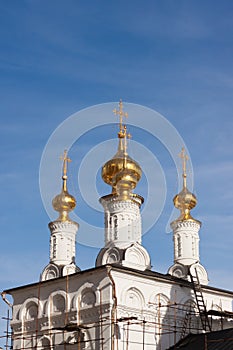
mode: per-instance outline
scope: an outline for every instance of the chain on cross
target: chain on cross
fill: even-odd
[[[123,127],[124,132],[123,130],[122,133],[122,138],[124,138],[124,152],[126,155],[127,151],[127,139],[131,139],[132,137],[133,136],[129,133],[127,133],[127,127],[125,124]]]

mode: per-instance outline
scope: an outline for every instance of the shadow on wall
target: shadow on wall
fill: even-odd
[[[200,325],[198,311],[194,298],[191,293],[191,289],[185,287],[181,287],[173,286],[170,293],[170,298],[162,294],[158,294],[155,301],[157,309],[157,332],[156,336],[157,340],[157,350],[165,350],[175,344],[183,337],[190,333],[200,333]],[[177,288],[180,288],[178,293]]]

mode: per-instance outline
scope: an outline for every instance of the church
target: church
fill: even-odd
[[[183,167],[183,189],[173,198],[174,206],[180,211],[180,215],[171,224],[174,246],[174,263],[168,270],[167,275],[152,270],[149,254],[142,244],[142,226],[140,208],[144,200],[142,196],[135,192],[143,171],[137,161],[130,157],[127,147],[129,134],[123,122],[124,113],[122,101],[120,101],[118,110],[113,111],[119,116],[118,147],[115,155],[102,166],[102,179],[112,189],[99,200],[104,210],[105,226],[104,231],[105,243],[97,255],[95,267],[81,272],[75,261],[75,242],[79,224],[70,219],[69,213],[75,209],[76,199],[69,193],[68,164],[70,160],[67,151],[64,151],[61,192],[52,201],[53,209],[58,212],[58,219],[49,223],[50,237],[50,259],[48,265],[43,269],[39,282],[6,290],[2,294],[3,299],[7,301],[7,295],[11,295],[13,299],[11,327],[12,331],[12,349],[41,349],[72,350],[76,349],[103,350],[159,350],[174,349],[185,337],[229,329],[233,327],[233,317],[232,308],[233,292],[208,286],[208,273],[200,261],[199,248],[199,231],[202,223],[191,215],[191,210],[197,205],[197,197],[187,188],[187,174],[186,170],[187,156],[183,148],[181,152]]]

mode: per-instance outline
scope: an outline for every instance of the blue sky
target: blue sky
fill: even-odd
[[[120,1],[115,2],[105,1],[22,1],[0,2],[0,30],[1,50],[0,59],[1,81],[0,87],[1,149],[1,260],[0,288],[4,289],[38,280],[41,271],[49,260],[49,233],[47,225],[50,220],[45,210],[40,196],[39,179],[39,169],[42,152],[52,132],[70,115],[90,106],[120,100],[141,105],[158,111],[172,123],[184,140],[192,159],[195,181],[194,189],[199,201],[194,216],[204,222],[200,233],[201,261],[207,269],[212,285],[233,290],[232,265],[232,235],[233,219],[232,208],[233,192],[232,188],[233,162],[232,134],[233,86],[233,5],[231,1],[200,0]],[[147,137],[137,130],[132,129],[133,139],[151,149],[159,160],[165,174],[167,183],[167,195],[164,210],[154,227],[144,237],[144,245],[150,252],[155,270],[165,273],[173,260],[172,235],[164,233],[172,207],[172,199],[177,191],[177,180],[174,165],[168,153],[158,140]],[[79,156],[99,143],[115,135],[115,127],[104,129],[100,128],[84,136],[71,148],[72,164],[70,171],[74,174],[78,171]],[[84,269],[93,266],[99,249],[77,245],[77,264]],[[80,198],[77,210],[85,217],[85,202]],[[69,192],[80,195],[74,176]],[[101,181],[97,179],[100,194],[108,193],[109,189],[101,185]],[[97,222],[101,224],[102,216],[98,213]],[[4,306],[0,305],[0,314],[4,313]],[[110,109],[108,119],[114,118]],[[57,179],[57,189],[61,185]],[[156,175],[153,183],[156,188]]]

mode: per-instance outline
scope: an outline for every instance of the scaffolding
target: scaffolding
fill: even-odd
[[[8,350],[12,348],[12,333],[10,327],[10,322],[11,318],[10,315],[10,311],[8,308],[7,312],[7,316],[6,317],[2,317],[3,320],[6,321],[6,331],[4,331],[4,335],[0,336],[1,339],[5,339],[5,349]],[[0,349],[2,349],[1,347]]]
[[[233,319],[233,312],[210,310],[207,312],[204,302],[201,286],[196,272],[196,279],[192,276],[190,276],[196,301],[197,311],[192,303],[193,299],[188,303],[178,303],[176,300],[176,293],[174,293],[174,299],[163,303],[159,294],[156,302],[148,304],[147,311],[140,311],[137,316],[132,311],[132,316],[126,316],[118,310],[116,297],[114,293],[115,303],[113,303],[109,312],[109,316],[104,315],[104,305],[101,289],[99,303],[96,307],[98,311],[98,320],[94,322],[83,322],[81,313],[81,301],[79,296],[77,302],[76,318],[75,322],[71,322],[69,316],[68,300],[69,288],[69,275],[65,280],[65,308],[63,314],[63,325],[59,326],[53,326],[51,313],[51,309],[53,301],[49,299],[48,322],[48,327],[42,331],[40,328],[40,322],[39,311],[38,309],[34,321],[35,329],[31,330],[25,329],[24,323],[22,323],[22,331],[14,334],[10,331],[10,310],[8,310],[7,317],[2,318],[7,321],[6,333],[1,337],[6,339],[5,350],[13,349],[12,345],[14,341],[20,340],[21,344],[21,350],[57,349],[56,348],[67,350],[71,349],[80,350],[87,348],[90,343],[95,345],[92,348],[104,350],[106,342],[110,340],[110,350],[120,349],[122,344],[125,350],[131,350],[135,344],[140,344],[142,350],[146,350],[147,345],[154,346],[159,350],[163,349],[163,337],[169,339],[168,346],[170,347],[189,333],[200,333],[204,331],[211,331],[212,317],[219,317],[221,320],[220,329],[222,329],[223,319]],[[38,341],[44,336],[48,338],[50,342],[49,345],[42,344]],[[112,330],[109,333],[111,339],[106,339],[104,335],[104,329]],[[38,286],[38,302],[40,302],[41,294],[41,284],[39,281]],[[56,336],[61,336],[62,342],[56,343]],[[86,337],[92,330],[96,336]],[[137,333],[140,338],[140,343],[133,335]],[[153,338],[153,344],[148,342],[148,337]],[[124,337],[120,340],[120,331],[123,331]],[[153,320],[148,318],[148,312],[153,316]],[[68,341],[73,334],[72,342]],[[118,311],[121,316],[121,317],[116,316]]]
[[[149,321],[144,319],[140,319],[136,317],[126,317],[115,320],[108,319],[101,317],[98,322],[84,324],[68,323],[61,327],[56,327],[50,328],[43,332],[43,336],[48,336],[51,340],[51,334],[56,333],[56,335],[61,334],[64,340],[63,343],[52,343],[46,348],[49,349],[56,349],[56,345],[65,350],[72,349],[80,350],[90,343],[97,345],[93,348],[104,349],[104,343],[106,340],[103,335],[103,326],[112,327],[110,326],[118,327],[121,322],[125,337],[123,341],[121,341],[124,345],[124,349],[128,350],[132,348],[134,342],[129,335],[135,332],[141,333],[141,341],[142,349],[145,350],[147,345],[153,345],[148,343],[146,339],[148,334],[154,335],[155,339],[154,345],[156,345],[158,349],[162,348],[161,343],[156,342],[156,336],[160,339],[164,336],[170,335],[174,337],[172,343],[176,344],[177,334],[182,334],[183,326],[178,322],[177,313],[183,312],[186,305],[184,304],[170,303],[166,305],[157,305],[157,317],[160,311],[160,320]],[[38,345],[38,338],[42,336],[37,330],[29,331],[20,333],[12,337],[12,334],[9,329],[10,316],[8,311],[8,315],[3,319],[7,320],[7,329],[3,337],[6,339],[6,343],[5,347],[7,350],[12,349],[12,341],[23,340],[21,350],[46,349],[44,345]],[[100,337],[85,339],[84,332],[97,327],[99,330]],[[170,324],[164,323],[161,310],[164,309],[174,312],[174,317],[170,319]],[[191,325],[189,321],[188,327],[189,333],[200,333],[202,330],[202,325],[199,326]],[[74,333],[74,331],[77,335],[77,341],[70,343],[66,342],[67,334]],[[197,316],[195,312],[189,308],[189,320]],[[136,331],[132,328],[136,325],[141,327],[136,329]],[[25,346],[28,341],[32,344],[31,346]],[[186,319],[186,315],[183,316],[183,323]],[[227,319],[231,315],[227,312]],[[137,340],[134,344],[138,344]],[[233,318],[233,313],[230,317]],[[119,345],[115,348],[118,349]],[[216,313],[213,313],[216,317]],[[221,316],[218,312],[218,316]]]

